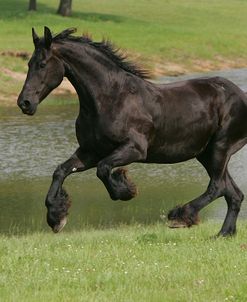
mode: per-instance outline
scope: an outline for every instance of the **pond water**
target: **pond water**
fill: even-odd
[[[0,108],[0,233],[9,234],[22,234],[27,232],[44,231],[50,231],[45,220],[46,210],[44,204],[44,200],[51,181],[51,175],[58,164],[66,160],[78,146],[75,137],[74,124],[78,109],[78,105],[44,105],[50,101],[46,100],[39,108],[37,114],[31,117],[22,114],[17,107],[7,108]],[[195,159],[187,162],[173,165],[133,164],[128,167],[130,176],[139,188],[139,194],[136,198],[126,202],[111,200],[102,184],[97,178],[95,169],[82,173],[72,175],[65,181],[65,186],[71,197],[72,201],[68,223],[64,231],[78,230],[87,227],[110,227],[118,224],[141,223],[152,223],[158,221],[175,205],[184,203],[203,193],[208,183],[208,178],[205,171]],[[233,156],[230,162],[230,172],[244,193],[247,194],[247,148],[245,147]],[[223,219],[226,211],[226,205],[224,199],[219,199],[203,210],[201,214],[202,220],[209,219]],[[247,92],[247,69],[215,73],[224,76],[232,80]],[[187,77],[166,77],[161,79],[162,82],[169,82],[187,78]],[[240,217],[247,217],[247,207],[244,201]]]

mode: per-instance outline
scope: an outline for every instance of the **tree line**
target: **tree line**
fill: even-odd
[[[57,11],[57,13],[63,16],[67,16],[71,15],[72,9],[72,0],[60,0],[59,5]],[[32,11],[33,10],[37,10],[37,0],[29,0],[29,5],[28,10]]]

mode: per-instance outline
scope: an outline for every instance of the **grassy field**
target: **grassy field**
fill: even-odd
[[[64,232],[58,235],[37,233],[23,236],[8,237],[1,235],[0,258],[0,300],[5,302],[16,301],[17,297],[19,302],[37,301],[78,301],[123,302],[127,301],[170,302],[234,301],[247,301],[247,223],[240,223],[238,236],[228,239],[210,239],[219,229],[220,225],[208,222],[198,227],[189,229],[171,230],[161,224],[150,226],[121,226],[115,229],[101,230],[85,230],[81,232],[69,233]]]
[[[33,48],[31,36],[31,27],[35,27],[40,34],[42,34],[44,25],[49,26],[54,32],[58,32],[68,27],[78,27],[78,33],[88,32],[92,34],[95,40],[100,40],[104,37],[110,38],[114,43],[128,53],[133,60],[138,62],[143,66],[150,69],[154,75],[177,74],[199,71],[247,66],[247,37],[246,33],[247,21],[246,15],[247,9],[247,1],[237,0],[222,0],[214,1],[192,0],[168,0],[164,1],[154,0],[150,1],[146,0],[135,1],[131,0],[118,1],[110,0],[97,0],[93,1],[85,0],[73,0],[73,17],[66,18],[56,15],[56,11],[58,4],[58,0],[38,0],[38,12],[27,12],[27,0],[1,0],[0,11],[0,100],[9,99],[11,95],[15,98],[23,84],[23,76],[27,69],[27,62],[15,57],[16,52],[24,51],[31,55]]]
[[[57,7],[57,0],[38,0],[38,12],[27,12],[27,0],[2,0],[0,6],[0,51],[12,50],[17,51],[23,50],[31,52],[33,48],[31,41],[31,27],[34,26],[41,33],[44,25],[50,26],[53,31],[57,32],[67,27],[77,27],[79,33],[90,32],[96,40],[107,36],[120,47],[126,50],[135,58],[153,68],[158,70],[159,65],[166,65],[169,72],[169,64],[177,64],[189,69],[199,69],[211,64],[216,67],[225,63],[240,64],[247,60],[247,34],[246,30],[247,22],[247,2],[240,0],[217,1],[207,0],[181,0],[167,1],[153,0],[141,0],[137,2],[132,0],[119,1],[109,0],[82,1],[78,0],[73,0],[73,16],[66,19],[55,14]]]
[[[104,36],[109,37],[121,47],[146,59],[163,62],[191,63],[195,60],[208,59],[216,61],[219,57],[236,60],[240,58],[247,58],[247,37],[246,32],[247,20],[246,16],[247,2],[240,0],[219,1],[187,0],[162,1],[156,0],[149,1],[145,0],[136,1],[130,0],[119,1],[109,0],[82,1],[78,0],[73,0],[73,16],[69,18],[64,18],[55,14],[58,0],[38,0],[38,13],[31,13],[26,11],[27,5],[26,0],[2,0],[0,14],[0,50],[31,50],[33,48],[30,37],[30,30],[33,25],[41,32],[44,25],[50,26],[54,32],[73,26],[78,28],[79,33],[84,31],[92,33],[95,39],[100,39]]]
[[[213,240],[210,236],[216,234],[221,225],[208,222],[196,228],[177,230],[171,230],[161,224],[147,226],[137,225],[116,227],[115,229],[99,230],[86,229],[80,232],[66,232],[56,235],[49,233],[38,233],[15,236],[0,235],[0,301],[38,302],[43,301],[131,302],[140,301],[154,302],[247,301],[247,223],[240,223],[238,235],[234,238]],[[247,1],[233,0],[204,1],[200,0],[141,0],[137,1],[129,0],[120,1],[106,0],[73,0],[73,17],[65,18],[55,15],[58,0],[38,0],[38,12],[26,12],[28,0],[0,0],[0,105],[14,104],[24,81],[27,61],[15,56],[18,51],[32,53],[31,27],[34,26],[40,34],[45,24],[55,32],[71,26],[77,27],[79,33],[91,32],[95,40],[108,37],[127,52],[132,59],[151,69],[155,75],[166,74],[175,74],[213,69],[246,66],[247,58],[247,16]]]

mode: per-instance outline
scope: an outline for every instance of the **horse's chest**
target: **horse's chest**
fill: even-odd
[[[76,133],[78,142],[81,148],[89,150],[97,154],[102,155],[106,155],[112,152],[116,147],[114,143],[108,138],[100,128],[96,122],[94,123],[89,123],[77,121],[76,126]]]

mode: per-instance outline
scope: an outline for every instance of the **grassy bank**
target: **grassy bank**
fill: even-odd
[[[109,0],[83,1],[77,0],[73,1],[73,17],[65,18],[56,15],[57,0],[38,0],[38,12],[27,12],[27,4],[25,0],[2,0],[0,14],[0,50],[20,50],[31,51],[33,47],[30,38],[30,30],[33,25],[39,31],[43,30],[44,25],[50,26],[55,32],[65,28],[73,26],[78,28],[79,33],[86,31],[91,32],[96,39],[101,39],[103,35],[109,37],[121,47],[137,56],[153,62],[176,62],[182,64],[192,64],[196,60],[207,59],[215,62],[221,58],[237,60],[241,58],[247,58],[247,38],[245,30],[247,23],[246,16],[247,2],[238,0],[200,1],[193,0],[185,1],[176,0],[172,1],[163,1],[155,0],[151,1],[141,0],[137,2],[131,0],[117,1]]]
[[[0,99],[5,101],[17,95],[23,82],[23,77],[26,71],[26,61],[14,56],[21,51],[30,54],[33,49],[31,38],[31,27],[34,26],[41,35],[45,24],[56,33],[67,27],[77,27],[79,33],[88,32],[92,34],[95,40],[99,40],[103,37],[108,37],[127,53],[133,60],[150,69],[154,75],[177,74],[199,71],[246,66],[247,58],[247,37],[246,32],[247,20],[246,16],[247,2],[238,0],[200,1],[195,0],[183,1],[178,0],[170,1],[163,1],[155,0],[151,1],[141,0],[137,2],[132,0],[117,1],[109,0],[83,1],[77,0],[73,1],[73,16],[66,18],[56,15],[57,0],[38,0],[38,12],[27,12],[27,0],[1,0],[0,11]]]
[[[171,230],[160,224],[152,226],[125,226],[107,230],[87,230],[75,233],[47,234],[33,234],[17,237],[9,237],[1,236],[0,259],[0,293],[1,301],[36,301],[152,301],[156,302],[161,301],[247,301],[247,260],[247,223],[240,223],[238,235],[234,238],[213,240],[209,238],[219,230],[220,225],[207,222],[198,227],[189,229]]]
[[[54,32],[58,32],[68,27],[78,27],[78,33],[88,32],[93,35],[94,40],[100,40],[104,37],[110,38],[117,46],[121,48],[135,61],[144,67],[150,69],[153,76],[182,74],[190,72],[214,70],[238,67],[245,67],[247,62],[247,20],[246,16],[247,8],[247,2],[238,0],[223,1],[197,0],[182,1],[178,0],[170,1],[152,0],[154,1],[141,0],[137,2],[132,0],[118,1],[109,0],[83,1],[73,0],[73,16],[66,18],[56,15],[57,0],[38,0],[38,12],[27,12],[27,0],[1,0],[0,7],[0,100],[2,105],[14,104],[23,83],[27,69],[27,60],[18,56],[22,51],[29,56],[33,50],[31,35],[31,27],[35,27],[38,32],[42,35],[44,25],[49,26]]]

